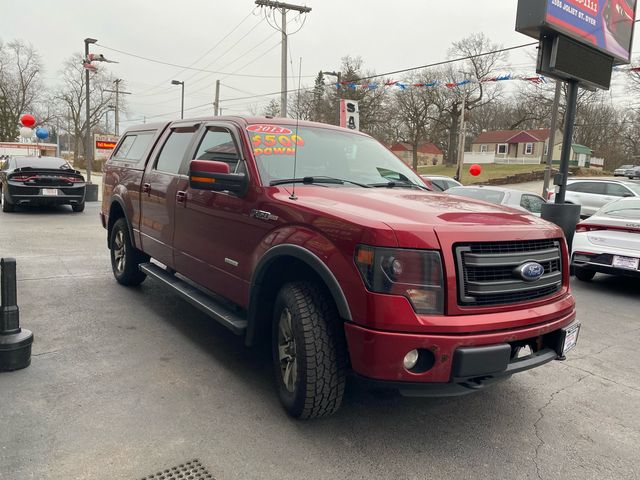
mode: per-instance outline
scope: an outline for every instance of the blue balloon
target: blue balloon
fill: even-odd
[[[38,128],[37,128],[35,133],[38,139],[43,140],[47,138],[48,138],[49,134],[48,130],[46,128],[40,127]]]

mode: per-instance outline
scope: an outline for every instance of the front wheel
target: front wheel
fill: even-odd
[[[150,258],[138,250],[132,245],[126,220],[127,219],[121,218],[114,223],[111,233],[110,244],[109,242],[112,268],[114,276],[119,283],[123,285],[130,286],[138,285],[145,280],[146,274],[139,270],[139,265],[148,261]]]
[[[310,282],[295,282],[284,285],[278,294],[275,304],[272,331],[272,348],[278,395],[286,411],[293,417],[305,419],[329,415],[337,411],[340,406],[344,392],[346,372],[346,350],[344,334],[337,310],[331,298],[315,284]]]
[[[586,269],[582,267],[576,267],[574,272],[576,277],[577,278],[582,281],[588,282],[592,280],[594,277],[596,273],[595,271]]]

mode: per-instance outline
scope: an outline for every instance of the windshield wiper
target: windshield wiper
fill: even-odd
[[[269,184],[270,186],[274,186],[293,183],[312,184],[342,184],[347,183],[366,188],[372,188],[368,185],[348,180],[325,176],[306,176],[308,177],[296,178],[284,179],[272,180]]]
[[[390,188],[399,187],[403,187],[416,188],[427,191],[432,191],[425,186],[422,186],[411,182],[402,180],[395,180],[384,183],[369,184],[369,186],[374,187],[379,187],[377,188],[383,187]]]

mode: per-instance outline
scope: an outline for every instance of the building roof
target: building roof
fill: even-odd
[[[420,153],[438,155],[443,155],[443,153],[435,144],[428,142],[421,142],[418,147],[418,152]],[[413,148],[411,144],[406,142],[400,142],[393,144],[390,148],[390,150],[396,152],[401,152],[403,151],[412,152]]]
[[[590,155],[593,153],[592,149],[583,145],[577,144],[572,144],[572,149],[575,153],[579,154],[583,154]]]
[[[545,142],[549,137],[550,133],[550,129],[533,129],[529,130],[503,130],[487,131],[480,134],[473,142],[474,144],[505,143],[526,143]]]

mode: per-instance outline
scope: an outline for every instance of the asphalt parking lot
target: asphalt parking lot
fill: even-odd
[[[350,383],[342,409],[334,417],[306,422],[292,420],[283,413],[272,386],[269,352],[262,349],[246,349],[241,341],[183,301],[148,281],[138,288],[122,288],[112,279],[104,231],[98,221],[98,203],[91,203],[83,214],[74,214],[66,207],[0,214],[0,256],[18,259],[18,298],[22,326],[35,332],[32,365],[24,370],[0,374],[0,479],[137,479],[197,458],[216,479],[432,479],[496,478],[521,479],[640,479],[640,282],[598,275],[592,283],[573,282],[582,329],[578,345],[565,362],[553,362],[474,395],[445,399],[415,399],[369,392]]]

